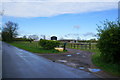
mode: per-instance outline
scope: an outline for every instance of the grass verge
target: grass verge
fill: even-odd
[[[67,51],[60,52],[56,50],[52,49],[53,50],[45,50],[41,47],[38,45],[38,42],[34,42],[30,43],[31,42],[27,42],[23,41],[25,42],[21,41],[22,42],[18,41],[20,42],[16,41],[17,42],[8,43],[10,44],[17,47],[31,52],[36,53],[62,53]]]
[[[120,64],[119,64],[105,63],[104,61],[100,59],[100,53],[99,49],[95,48],[97,49],[81,49],[79,50],[87,51],[95,53],[95,54],[92,55],[92,61],[94,65],[95,65],[104,71],[114,76],[119,76],[120,78],[120,71],[119,67],[120,69]],[[77,48],[71,48],[74,49],[79,49]]]
[[[100,53],[101,52],[97,51],[96,54],[92,55],[92,60],[93,64],[94,64],[100,68],[104,71],[110,74],[115,76],[119,76],[120,78],[120,68],[119,70],[120,66],[119,64],[106,63],[102,60],[100,58]]]
[[[87,49],[86,50],[84,49],[82,50],[87,51],[95,53],[95,54],[92,55],[92,60],[93,64],[97,66],[104,71],[112,75],[116,76],[120,76],[120,69],[119,71],[120,65],[116,64],[109,63],[105,63],[104,61],[100,59],[100,53],[99,49],[95,49],[91,50]]]

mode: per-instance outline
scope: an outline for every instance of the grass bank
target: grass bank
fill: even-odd
[[[97,50],[97,47],[93,49],[85,48],[81,47],[83,48],[79,47],[80,48],[74,47],[70,47],[69,45],[66,47],[74,49],[79,49],[85,51],[87,51],[95,53],[96,54],[92,55],[92,60],[93,64],[97,66],[104,71],[112,75],[116,76],[120,76],[120,71],[119,67],[120,69],[120,64],[118,65],[119,64],[114,64],[106,63],[100,59],[100,54],[101,54],[99,50],[98,48]],[[94,44],[94,46],[95,46],[95,45]]]
[[[35,53],[61,53],[61,52],[58,51],[53,49],[53,50],[45,50],[41,46],[38,45],[38,42],[32,42],[31,44],[30,42],[26,42],[26,41],[16,41],[16,42],[8,43],[19,48]],[[62,53],[63,53],[63,52]]]
[[[100,58],[100,53],[99,49],[88,50],[87,48],[86,50],[84,49],[82,50],[87,51],[95,53],[96,54],[92,55],[92,61],[94,65],[95,65],[104,71],[112,75],[116,76],[120,76],[120,69],[119,71],[120,65],[116,64],[106,63],[102,60]]]
[[[107,63],[100,59],[100,51],[98,50],[94,52],[97,54],[92,55],[92,60],[93,64],[94,64],[106,72],[110,74],[115,76],[119,76],[120,78],[120,68],[119,70],[120,66],[120,63],[119,65],[117,64]]]

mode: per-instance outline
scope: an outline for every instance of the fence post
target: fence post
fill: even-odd
[[[89,49],[91,49],[91,43],[89,43]]]
[[[77,44],[77,48],[79,48],[79,44]]]
[[[66,44],[68,43],[64,43],[63,48],[65,51],[66,49]]]
[[[84,49],[86,49],[86,44],[84,44]]]
[[[80,48],[83,49],[82,43],[81,45],[80,43]]]
[[[74,47],[75,49],[75,45],[74,43]]]

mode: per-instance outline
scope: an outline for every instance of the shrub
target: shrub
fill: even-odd
[[[12,40],[17,41],[30,41],[30,39],[24,38],[15,38]],[[33,41],[32,39],[31,41]]]
[[[47,49],[47,50],[51,49],[55,49],[53,48],[59,46],[60,42],[58,41],[49,40],[45,40],[41,39],[39,42],[39,44],[42,48],[43,46],[43,49]]]
[[[98,45],[97,45],[101,53],[100,57],[102,57],[100,58],[106,62],[111,63],[120,63],[120,58],[119,60],[120,56],[120,21],[119,20],[115,22],[106,20],[105,22],[104,20],[104,23],[102,27],[100,26],[98,26],[98,33],[99,31],[98,36],[99,36],[98,41]]]

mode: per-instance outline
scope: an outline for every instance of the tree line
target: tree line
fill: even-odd
[[[17,37],[18,35],[18,24],[10,21],[9,21],[6,23],[5,24],[2,28],[2,33],[1,31],[2,37],[2,41],[8,42],[17,41],[28,41],[33,42],[31,41],[36,40],[40,38],[36,35],[29,35],[28,37],[24,36],[19,38]]]

